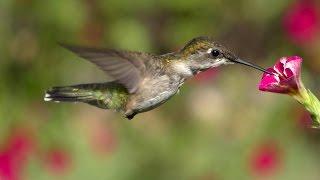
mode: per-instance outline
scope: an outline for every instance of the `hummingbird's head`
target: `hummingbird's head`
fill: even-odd
[[[232,64],[236,63],[246,65],[252,67],[261,71],[266,72],[265,69],[251,63],[244,61],[239,58],[233,53],[223,46],[215,42],[212,38],[206,37],[197,37],[188,42],[183,49],[180,50],[180,52],[184,58],[188,61],[188,64],[191,70],[195,73],[203,71],[210,68],[215,67],[222,65],[228,64]]]

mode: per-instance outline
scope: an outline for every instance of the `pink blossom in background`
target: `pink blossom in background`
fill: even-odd
[[[210,69],[209,69],[196,75],[194,79],[197,82],[206,82],[214,80],[218,74],[218,72],[219,72],[217,68],[212,68]]]
[[[312,126],[312,119],[310,115],[307,111],[302,111],[304,112],[301,112],[298,116],[297,122],[298,126],[299,127],[306,130],[313,130],[309,128]]]
[[[35,143],[34,138],[30,136],[27,132],[17,132],[11,136],[8,140],[8,144],[7,145],[8,151],[20,161],[26,161],[28,157],[35,149]]]
[[[291,40],[296,43],[307,43],[312,41],[315,39],[319,32],[320,19],[319,12],[319,8],[315,2],[316,1],[308,0],[298,0],[288,8],[288,9],[284,16],[283,21],[283,26],[285,31]]]
[[[250,155],[250,169],[252,174],[263,176],[269,175],[273,175],[279,169],[282,162],[282,157],[280,149],[277,143],[273,141],[269,141],[263,143],[259,145],[254,148]]]
[[[67,173],[71,166],[71,159],[70,155],[66,150],[58,148],[52,148],[54,149],[50,149],[45,155],[44,161],[46,166],[49,171],[55,175],[61,175]]]
[[[25,131],[20,129],[21,130],[14,130],[7,140],[7,142],[3,148],[1,148],[0,155],[0,179],[9,180],[17,180],[21,179],[21,175],[26,165],[27,165],[28,159],[35,149],[35,142],[33,137],[29,133]]]
[[[19,162],[14,161],[11,153],[7,151],[2,151],[4,152],[0,152],[0,179],[11,180],[16,180],[20,179],[21,169],[19,165],[18,166]]]
[[[103,23],[96,21],[98,20],[93,20],[89,19],[89,21],[87,21],[83,27],[82,34],[82,36],[83,40],[84,40],[90,44],[95,45],[99,44],[103,38],[104,32],[104,28]]]
[[[274,74],[264,73],[263,75],[259,85],[259,90],[277,93],[289,94],[298,92],[299,89],[302,85],[300,78],[302,58],[301,58],[297,56],[293,56],[289,57],[284,57],[278,60],[274,66],[275,67],[269,68],[266,70]]]
[[[90,136],[90,143],[93,149],[96,153],[102,154],[111,153],[115,151],[117,146],[117,140],[116,135],[111,128],[109,128],[105,126],[98,126],[93,129],[95,130],[91,132]]]

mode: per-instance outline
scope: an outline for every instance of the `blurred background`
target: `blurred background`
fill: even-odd
[[[142,51],[160,54],[177,50],[192,38],[202,35],[211,36],[246,59],[265,67],[272,66],[279,57],[293,55],[304,57],[302,77],[305,85],[320,97],[320,79],[320,5],[317,1],[307,0],[174,0],[161,0],[157,1],[139,0],[134,1],[128,0],[0,0],[0,176],[0,180],[51,179],[114,179],[118,180],[137,179],[188,179],[197,180],[242,179],[320,179],[320,132],[306,128],[310,123],[309,117],[298,103],[289,97],[284,95],[259,92],[257,86],[261,77],[261,72],[239,65],[225,66],[202,73],[185,84],[179,94],[157,109],[136,116],[134,120],[128,121],[112,111],[106,111],[84,104],[44,103],[43,98],[45,90],[53,86],[105,81],[110,80],[97,67],[58,46],[57,42],[112,48]]]

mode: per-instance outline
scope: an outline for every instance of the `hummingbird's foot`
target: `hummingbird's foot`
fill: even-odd
[[[134,113],[135,114],[127,115],[126,114],[126,118],[129,120],[132,120],[136,114]]]
[[[125,114],[125,115],[128,120],[132,120],[137,113],[132,112],[128,113],[130,112],[126,113]]]

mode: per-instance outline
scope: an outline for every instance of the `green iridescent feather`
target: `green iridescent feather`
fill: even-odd
[[[46,97],[51,100],[54,101],[80,102],[82,102],[90,104],[100,108],[107,109],[122,110],[127,102],[129,95],[125,87],[117,83],[110,82],[108,83],[82,84],[78,85],[62,87],[54,87],[48,91]]]

